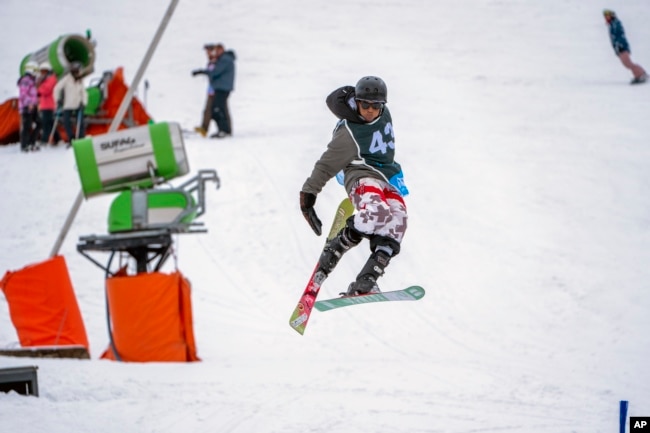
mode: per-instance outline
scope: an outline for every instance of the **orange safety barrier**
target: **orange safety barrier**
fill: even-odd
[[[193,331],[192,309],[190,295],[191,288],[189,281],[178,272],[167,274],[153,272],[140,274],[133,276],[116,276],[106,280],[106,288],[112,332],[112,343],[100,358],[133,362],[170,361],[181,362],[200,361],[197,354]],[[118,356],[113,352],[114,347]]]
[[[22,347],[79,345],[83,346],[88,350],[89,346],[85,328],[72,285],[65,260],[63,256],[57,256],[44,262],[28,266],[18,271],[7,271],[0,282],[0,287],[3,291],[8,302],[10,317],[16,329],[20,343]]]
[[[111,120],[115,117],[124,97],[128,91],[128,86],[125,82],[124,77],[123,67],[119,67],[114,71],[112,79],[107,83],[107,91],[108,97],[101,105],[97,117]],[[118,129],[124,129],[130,126],[126,122],[133,122],[133,126],[138,126],[147,124],[151,118],[138,98],[134,96],[129,104],[130,110],[125,116]],[[90,124],[86,129],[86,135],[97,135],[107,133],[111,122],[108,122],[103,125],[99,124]]]
[[[19,135],[20,131],[21,119],[18,109],[18,98],[11,98],[0,105],[0,144],[5,143],[17,143],[20,139]]]

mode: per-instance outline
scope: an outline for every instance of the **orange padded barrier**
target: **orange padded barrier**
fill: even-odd
[[[190,283],[178,272],[167,274],[155,272],[139,274],[134,276],[116,276],[106,280],[107,299],[110,315],[113,341],[118,357],[113,351],[113,347],[109,346],[101,357],[107,359],[135,362],[166,361],[187,362],[200,360],[197,355],[193,331],[192,309],[190,295]]]
[[[0,283],[0,287],[3,291],[8,302],[10,317],[16,329],[21,347],[79,345],[83,346],[88,350],[89,346],[85,328],[79,309],[70,278],[64,256],[57,256],[44,262],[26,267],[18,271],[7,271]]]
[[[21,117],[18,108],[18,98],[11,98],[0,105],[0,144],[15,143],[19,142],[20,138],[19,135],[20,131]]]

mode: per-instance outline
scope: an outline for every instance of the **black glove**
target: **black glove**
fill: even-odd
[[[196,69],[192,71],[192,76],[196,76],[202,74],[206,74],[207,72],[205,70],[201,69]]]
[[[300,208],[303,215],[314,232],[319,236],[321,235],[322,231],[322,223],[318,217],[313,207],[315,203],[316,199],[316,195],[309,193],[301,191],[300,194]]]

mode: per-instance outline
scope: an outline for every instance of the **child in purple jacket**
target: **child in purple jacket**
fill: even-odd
[[[35,62],[29,61],[25,66],[24,73],[18,81],[19,93],[18,107],[21,115],[21,126],[20,137],[21,151],[26,152],[30,150],[38,150],[36,143],[36,138],[39,131],[40,123],[38,115],[38,96],[35,76],[38,66]]]

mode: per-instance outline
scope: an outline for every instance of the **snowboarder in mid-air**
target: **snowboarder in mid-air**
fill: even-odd
[[[632,71],[633,78],[629,84],[640,84],[647,81],[647,74],[643,67],[635,63],[631,59],[631,51],[621,22],[614,11],[606,8],[603,12],[604,18],[609,28],[610,39],[614,50],[624,66]]]
[[[325,247],[319,260],[319,268],[327,275],[332,271],[344,253],[361,242],[365,238],[369,238],[371,253],[369,259],[345,294],[349,296],[380,292],[377,282],[392,258],[400,252],[400,245],[407,227],[407,209],[403,198],[408,192],[404,184],[401,167],[395,160],[395,139],[391,116],[387,106],[387,86],[381,78],[374,76],[367,76],[360,79],[355,86],[344,86],[331,93],[326,100],[328,107],[339,120],[327,149],[316,163],[311,174],[302,187],[300,194],[300,208],[311,228],[319,236],[322,231],[322,225],[314,208],[317,196],[328,181],[335,176],[344,184],[347,193],[357,212],[346,221],[346,226]]]

